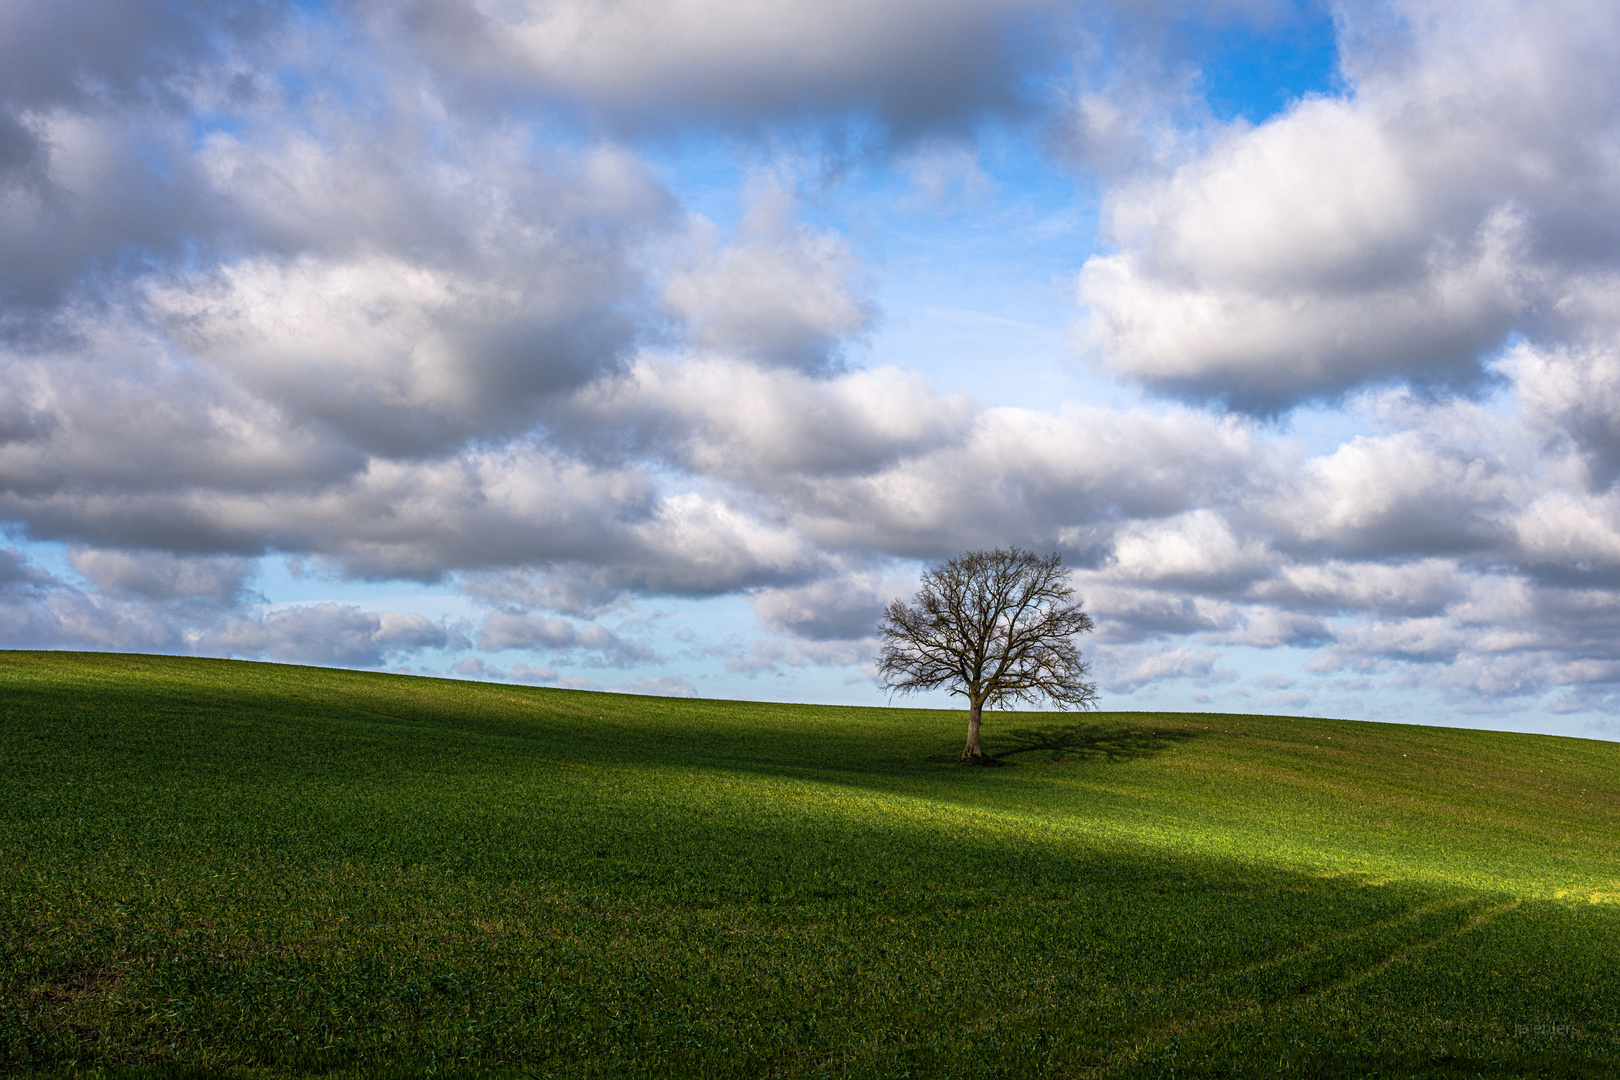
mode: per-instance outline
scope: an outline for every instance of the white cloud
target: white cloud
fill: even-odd
[[[678,676],[663,675],[655,676],[611,687],[614,692],[655,696],[678,697],[699,697],[697,689],[691,682]]]
[[[1103,676],[1102,685],[1105,690],[1117,693],[1131,693],[1151,684],[1172,680],[1189,679],[1204,683],[1228,681],[1236,677],[1233,672],[1217,667],[1220,655],[1216,650],[1181,647],[1152,653],[1139,648],[1113,649],[1104,654],[1099,666]]]
[[[43,569],[15,549],[0,549],[0,645],[25,648],[58,647],[267,658],[284,662],[376,668],[425,650],[458,651],[470,645],[454,626],[410,612],[366,611],[355,605],[320,603],[262,611],[245,587],[244,560],[216,557],[183,557],[162,553],[74,550],[69,560],[97,586],[86,590]]]
[[[570,622],[561,618],[541,619],[495,611],[487,617],[478,640],[478,648],[496,650],[542,646],[552,648],[569,648],[578,642],[578,633]]]
[[[781,674],[785,667],[846,667],[870,665],[878,650],[878,639],[874,636],[853,640],[819,640],[755,638],[746,651],[726,658],[727,672],[753,677],[763,674]]]
[[[666,283],[663,302],[687,323],[695,346],[771,366],[786,366],[814,372],[836,366],[841,350],[864,334],[874,320],[870,304],[863,299],[862,267],[840,236],[813,231],[795,222],[796,199],[775,182],[765,182],[752,192],[736,238],[720,246],[713,224],[701,216],[693,220],[690,248]]]
[[[1600,575],[1611,582],[1620,576],[1620,500],[1612,493],[1595,497],[1568,491],[1553,491],[1542,495],[1526,506],[1514,522],[1518,543],[1526,562],[1547,572],[1571,575]]]
[[[256,222],[265,233],[296,242],[300,255],[249,257],[157,282],[146,293],[151,313],[175,344],[298,419],[316,419],[370,452],[399,456],[448,449],[471,437],[519,433],[534,422],[541,402],[619,368],[630,348],[645,282],[632,262],[632,248],[664,217],[666,195],[643,164],[620,149],[601,147],[535,164],[492,133],[464,148],[470,158],[454,167],[417,157],[415,166],[435,183],[405,172],[401,165],[343,153],[326,143],[306,140],[295,148],[211,147],[213,182],[250,219],[273,213],[274,220]],[[356,188],[357,178],[369,179],[378,190]]]
[[[982,110],[1013,105],[1019,58],[1040,35],[1030,32],[1029,17],[1061,6],[1046,0],[902,0],[878,6],[849,0],[790,0],[765,6],[732,0],[634,0],[495,3],[484,0],[459,0],[455,3],[409,4],[401,24],[439,66],[471,84],[506,82],[570,101],[609,121],[634,127],[690,118],[749,123],[777,117],[868,109],[902,130],[956,124]]]
[[[872,637],[887,605],[896,599],[909,599],[916,587],[915,579],[883,576],[870,573],[848,573],[795,588],[758,590],[752,598],[755,615],[764,628],[814,641],[848,641]]]
[[[698,697],[697,689],[692,683],[682,677],[669,675],[653,676],[631,682],[609,686],[603,686],[580,675],[562,677],[555,682],[562,689],[584,690],[671,697]],[[536,681],[552,681],[550,678]]]
[[[261,618],[235,618],[205,633],[195,643],[195,648],[205,654],[254,657],[266,656],[277,662],[376,668],[403,655],[423,649],[445,649],[464,644],[453,631],[416,613],[364,611],[358,607],[327,602],[272,610]]]
[[[1295,482],[1287,487],[1275,510],[1294,537],[1354,556],[1417,556],[1479,550],[1500,542],[1504,514],[1522,494],[1525,476],[1509,469],[1500,454],[1476,454],[1473,446],[1459,445],[1419,429],[1387,435],[1354,438],[1327,456],[1308,461]]]
[[[935,395],[924,376],[887,367],[853,371],[828,379],[790,371],[765,371],[749,365],[705,356],[678,362],[648,357],[637,362],[627,378],[601,384],[581,396],[577,421],[596,430],[637,431],[646,450],[664,455],[683,468],[764,489],[794,486],[804,475],[863,475],[926,451],[956,445],[972,427],[978,411],[965,395]]]
[[[1437,387],[1478,385],[1481,356],[1511,332],[1558,332],[1558,300],[1598,268],[1614,273],[1614,217],[1613,160],[1600,150],[1620,132],[1620,90],[1593,75],[1620,59],[1620,18],[1605,6],[1576,0],[1544,5],[1488,3],[1461,13],[1451,6],[1414,0],[1394,5],[1388,24],[1356,5],[1342,7],[1341,61],[1351,87],[1345,96],[1309,97],[1257,127],[1235,124],[1166,178],[1154,175],[1120,188],[1109,200],[1109,226],[1120,249],[1087,262],[1079,293],[1092,312],[1090,346],[1111,366],[1162,390],[1264,411],[1382,381],[1403,380]]]
[[[1619,678],[1620,352],[1616,347],[1620,14],[1600,3],[1340,6],[1344,92],[1306,98],[1260,125],[1211,122],[1188,57],[1133,55],[1059,85],[1014,32],[1056,5],[959,2],[917,5],[489,4],[339,8],[332,24],[219,5],[27,3],[0,10],[0,521],[23,542],[60,541],[71,569],[49,574],[19,552],[0,557],[0,638],[12,644],[213,652],[372,667],[471,647],[454,624],[346,603],[263,609],[253,569],[265,554],[309,557],[352,579],[452,582],[482,607],[481,648],[558,667],[660,664],[633,617],[644,596],[748,596],[763,635],[712,654],[744,674],[840,666],[866,679],[882,602],[909,593],[914,563],[1008,543],[1065,554],[1100,629],[1088,651],[1116,694],[1180,679],[1212,694],[1223,649],[1317,649],[1316,672],[1367,673],[1335,689],[1416,688],[1474,708],[1612,709]],[[870,234],[936,228],[973,202],[913,198],[962,186],[992,206],[1015,173],[965,137],[973,117],[1012,105],[1013,86],[1079,102],[1063,151],[1098,177],[1112,244],[1079,273],[1092,350],[1128,380],[1202,405],[1121,407],[1053,401],[992,409],[901,365],[859,367],[860,347],[882,333],[883,251]],[[1316,450],[1287,435],[1289,408],[1326,398],[1345,437]],[[575,672],[466,657],[460,674],[592,687]],[[1140,50],[1159,45],[1152,13],[1112,24]],[[748,191],[704,190],[720,160],[754,178]],[[650,691],[690,692],[685,677],[652,674]],[[700,140],[687,158],[648,134]],[[1310,675],[1279,692],[1319,695]],[[861,151],[895,134],[900,153]]]
[[[451,666],[451,672],[468,678],[501,680],[507,678],[506,672],[489,665],[481,658],[473,656],[469,656]]]
[[[1130,581],[1220,587],[1267,575],[1276,559],[1260,542],[1240,540],[1220,515],[1208,509],[1198,509],[1167,519],[1129,523],[1115,533],[1110,577]]]
[[[1162,590],[1115,583],[1107,572],[1082,572],[1076,581],[1087,609],[1097,620],[1099,637],[1114,643],[1233,629],[1243,620],[1243,607],[1228,600],[1194,595],[1172,589]]]
[[[1344,612],[1425,616],[1435,614],[1468,595],[1472,580],[1455,559],[1430,558],[1400,563],[1329,561],[1283,565],[1275,576],[1256,585],[1254,596],[1299,610],[1329,613]]]
[[[75,569],[92,581],[100,592],[109,595],[133,595],[155,600],[196,599],[220,605],[231,605],[242,599],[246,581],[257,569],[251,560],[227,556],[183,558],[166,552],[133,552],[79,548],[70,551],[69,558]]]
[[[625,667],[657,660],[657,654],[645,645],[624,639],[604,627],[594,624],[579,628],[562,618],[543,618],[497,611],[487,616],[477,640],[478,648],[492,651],[542,648],[559,652],[579,650],[588,656],[587,662],[599,666]]]
[[[1601,294],[1596,312],[1582,312],[1586,332],[1575,340],[1540,347],[1523,341],[1506,354],[1497,367],[1512,378],[1528,423],[1554,448],[1567,443],[1578,452],[1587,470],[1590,485],[1607,489],[1620,475],[1620,366],[1620,323],[1612,315],[1620,298],[1620,287],[1607,283]],[[1580,307],[1589,306],[1591,295],[1580,297]]]

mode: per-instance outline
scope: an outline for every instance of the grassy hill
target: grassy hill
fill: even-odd
[[[1261,716],[1025,713],[987,716],[986,747],[1010,767],[972,770],[950,764],[964,729],[961,713],[667,700],[211,660],[0,652],[0,1071],[154,1071],[179,1066],[245,1076],[346,1073],[761,1077],[1614,1076],[1620,1061],[1620,744],[1534,736]]]

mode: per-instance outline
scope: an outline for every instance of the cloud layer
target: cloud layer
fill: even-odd
[[[400,5],[379,21],[457,83],[476,90],[535,95],[570,105],[617,127],[644,128],[693,119],[750,126],[807,114],[864,110],[904,131],[956,124],[984,109],[1011,108],[1023,66],[1052,58],[1052,49],[1042,45],[1063,5],[1050,0],[908,0],[880,5],[844,0],[786,0],[766,6],[733,0],[491,3],[479,0]]]
[[[1125,183],[1110,196],[1109,225],[1120,250],[1087,261],[1080,278],[1080,298],[1092,311],[1090,345],[1107,365],[1164,391],[1266,413],[1379,383],[1468,390],[1486,376],[1481,360],[1514,333],[1553,338],[1585,329],[1575,307],[1591,289],[1607,290],[1619,271],[1613,151],[1620,131],[1620,97],[1604,73],[1620,59],[1620,16],[1606,5],[1571,0],[1553,4],[1486,3],[1462,13],[1443,3],[1339,8],[1344,95],[1308,97],[1258,128],[1239,124],[1214,134],[1211,146],[1167,174]]]
[[[823,666],[863,679],[876,615],[926,561],[1006,543],[1065,554],[1101,627],[1094,645],[1105,690],[1130,696],[1173,681],[1228,698],[1410,687],[1480,712],[1538,707],[1607,714],[1620,681],[1612,614],[1620,585],[1620,184],[1620,15],[1601,3],[1344,5],[1335,9],[1342,84],[1255,124],[1184,107],[1191,76],[1171,63],[1137,95],[1094,91],[1127,68],[1094,60],[1107,29],[1138,52],[1168,40],[1162,13],[1056,3],[832,4],[391,4],[320,9],[90,3],[12,5],[0,17],[0,514],[17,544],[0,557],[0,637],[6,644],[193,651],[367,667],[439,660],[465,676],[585,685],[568,667],[625,669],[610,686],[692,693],[672,650],[647,642],[638,608],[661,598],[748,597],[756,623],[703,654],[743,677]],[[987,127],[1082,161],[1101,191],[1106,248],[1073,255],[1081,356],[1147,395],[1130,408],[1055,401],[1000,408],[937,389],[922,367],[862,364],[862,347],[884,332],[880,266],[860,238],[887,223],[838,217],[830,189],[903,173],[923,145],[979,175],[972,134]],[[478,614],[460,621],[344,603],[271,604],[254,590],[263,557],[309,559],[340,578],[453,584]],[[754,163],[730,174],[736,221],[700,212],[703,193],[668,166],[668,144],[684,138]],[[1228,658],[1242,651],[1302,657],[1298,674],[1249,683]],[[868,137],[892,150],[803,166],[804,148]],[[1289,434],[1302,409],[1326,411],[1345,434],[1323,444]],[[1265,20],[1268,7],[1234,5],[1209,17]],[[28,546],[43,541],[68,552],[56,567]]]

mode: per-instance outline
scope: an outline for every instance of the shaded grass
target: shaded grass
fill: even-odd
[[[982,771],[951,766],[962,714],[638,698],[221,661],[51,653],[0,653],[0,1066],[17,1072],[186,1067],[243,1074],[504,1073],[559,1076],[1612,1075],[1620,1020],[1613,993],[1620,980],[1619,747],[1599,742],[1293,718],[1133,714],[988,717],[986,748],[1014,767]]]

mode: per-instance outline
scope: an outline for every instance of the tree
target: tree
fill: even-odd
[[[1070,573],[1055,553],[1043,558],[1016,548],[969,552],[925,572],[920,590],[910,604],[897,600],[888,606],[881,624],[882,646],[878,667],[889,692],[910,693],[941,688],[968,700],[968,741],[958,760],[971,765],[988,762],[979,742],[983,706],[1047,700],[1060,709],[1095,707],[1096,686],[1084,680],[1089,671],[1072,638],[1095,627],[1069,584]]]

